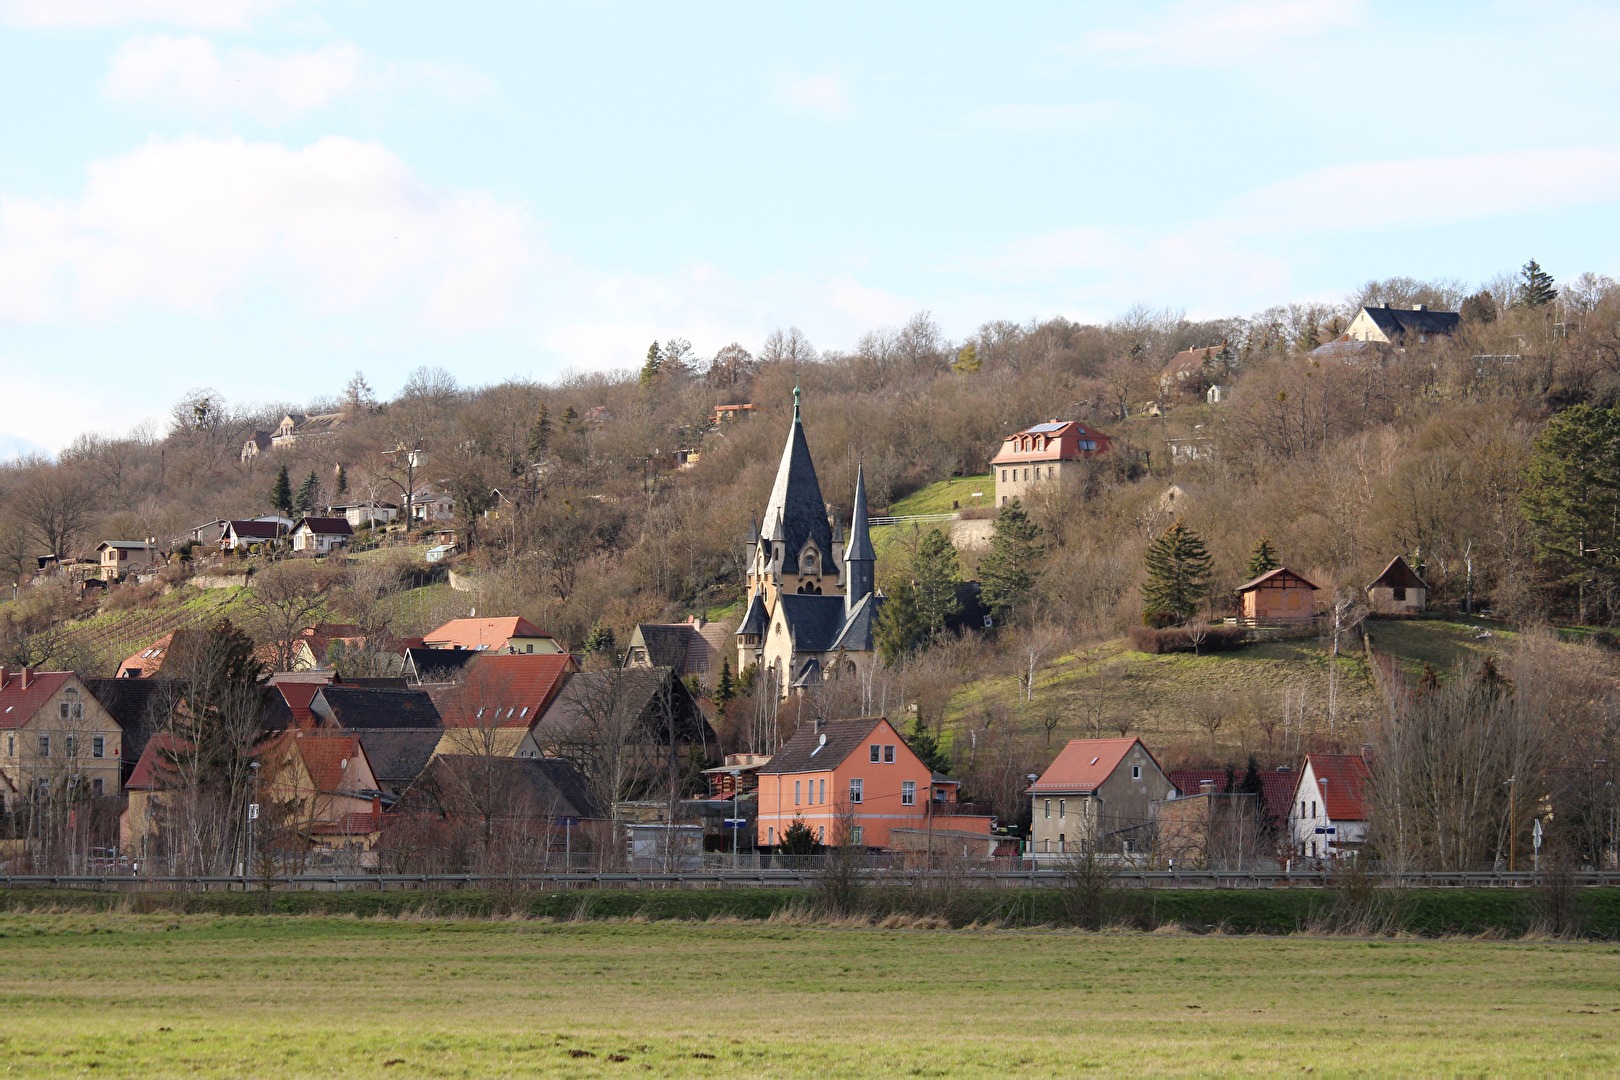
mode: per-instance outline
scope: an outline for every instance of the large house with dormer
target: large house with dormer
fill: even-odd
[[[1086,468],[1084,462],[1109,452],[1113,445],[1110,437],[1076,421],[1052,421],[1033,426],[1008,436],[990,464],[994,479],[996,506],[1005,506],[1015,500],[1023,501],[1038,487],[1079,478]]]
[[[870,538],[863,470],[858,472],[848,540],[835,536],[801,423],[799,392],[796,387],[792,424],[762,522],[757,523],[748,538],[747,611],[737,633],[738,671],[756,667],[782,697],[836,677],[869,671],[875,662],[874,627],[882,598],[874,593],[875,555]]]

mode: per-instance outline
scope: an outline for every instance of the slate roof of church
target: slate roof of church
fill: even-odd
[[[868,594],[860,600],[849,614],[842,628],[830,648],[855,652],[872,650],[874,646],[874,628],[877,615],[884,598]]]
[[[864,469],[858,465],[857,481],[849,540],[846,546],[844,557],[846,563],[851,560],[865,560],[875,562],[875,554],[870,540],[866,491],[864,483]]]
[[[746,614],[736,633],[740,636],[749,635],[760,637],[764,635],[768,627],[768,618],[761,594],[756,594],[751,601]]]
[[[761,541],[780,541],[783,546],[782,571],[788,573],[798,573],[798,556],[808,541],[815,541],[825,565],[830,565],[835,555],[832,532],[825,504],[805,437],[796,399],[793,420],[766,509],[760,536]]]
[[[845,625],[845,598],[840,595],[828,595],[784,593],[778,598],[778,605],[797,653],[814,653],[825,652],[832,648]]]

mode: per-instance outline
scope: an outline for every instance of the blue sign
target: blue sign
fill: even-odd
[[[724,827],[728,829],[740,829],[747,827],[747,819],[741,818],[725,818],[724,821]]]
[[[580,819],[573,817],[564,817],[557,820],[566,828],[577,827],[580,823]]]

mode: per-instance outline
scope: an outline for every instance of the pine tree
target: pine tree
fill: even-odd
[[[319,498],[319,481],[316,473],[311,471],[299,488],[295,502],[295,508],[301,513],[307,514],[315,508]]]
[[[615,634],[611,627],[598,623],[591,630],[584,644],[584,651],[588,654],[600,655],[614,660],[617,654]]]
[[[1518,301],[1521,305],[1529,307],[1541,307],[1558,299],[1553,277],[1542,269],[1536,261],[1532,259],[1521,268],[1518,290]]]
[[[975,345],[968,343],[958,353],[956,359],[951,366],[953,372],[964,375],[978,373],[982,367],[982,361],[978,355]]]
[[[572,405],[567,405],[561,415],[561,426],[564,431],[572,431],[577,425],[579,417],[577,411]]]
[[[817,847],[813,831],[801,817],[796,816],[784,832],[781,838],[778,854],[791,857],[811,856]]]
[[[1017,499],[999,509],[989,551],[979,565],[980,594],[997,627],[1010,620],[1035,585],[1038,573],[1034,565],[1042,550],[1038,542],[1041,530],[1029,517]]]
[[[737,688],[729,664],[729,658],[722,658],[722,667],[712,695],[714,703],[722,707],[737,696]]]
[[[335,490],[336,496],[340,497],[348,493],[348,483],[345,469],[343,465],[339,464],[336,471]]]
[[[658,376],[662,363],[662,356],[659,343],[655,341],[649,347],[645,361],[638,379],[643,390],[648,389]]]
[[[1151,543],[1146,556],[1147,580],[1143,587],[1144,621],[1153,626],[1184,622],[1195,614],[1209,593],[1211,582],[1211,559],[1202,538],[1178,521]]]
[[[1484,326],[1495,321],[1498,314],[1496,302],[1488,291],[1482,290],[1464,300],[1460,308],[1460,317],[1464,323]]]
[[[531,463],[536,463],[541,460],[549,446],[551,435],[551,423],[547,406],[543,401],[539,406],[534,420],[529,431],[528,454]]]
[[[1246,769],[1243,777],[1236,790],[1243,794],[1263,795],[1263,783],[1261,779],[1257,758],[1253,753],[1248,756]]]
[[[920,716],[913,717],[909,733],[904,737],[908,747],[915,753],[925,766],[935,773],[949,774],[951,766],[950,759],[939,746],[938,740],[924,725]]]
[[[949,623],[961,610],[956,590],[961,581],[960,563],[955,549],[941,530],[933,529],[923,537],[912,563],[912,577],[917,613],[927,638],[934,639],[943,633]]]
[[[294,502],[287,465],[283,464],[278,471],[270,495],[270,503],[272,508],[288,516],[292,514],[294,507]]]
[[[1253,549],[1248,563],[1247,572],[1250,579],[1256,578],[1280,567],[1275,551],[1268,537],[1262,536]]]
[[[1535,439],[1520,494],[1521,511],[1533,528],[1537,559],[1551,580],[1574,592],[1582,608],[1592,592],[1607,596],[1620,581],[1620,411],[1578,404],[1556,415]],[[1584,622],[1589,612],[1576,612]]]
[[[885,664],[891,666],[899,662],[925,640],[927,633],[917,607],[916,590],[910,582],[904,582],[886,598],[880,608],[874,631],[875,644]]]

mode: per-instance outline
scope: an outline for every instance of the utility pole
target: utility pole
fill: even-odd
[[[1513,873],[1516,869],[1516,826],[1515,776],[1511,776],[1505,781],[1509,791],[1510,804],[1509,819],[1509,871]]]

